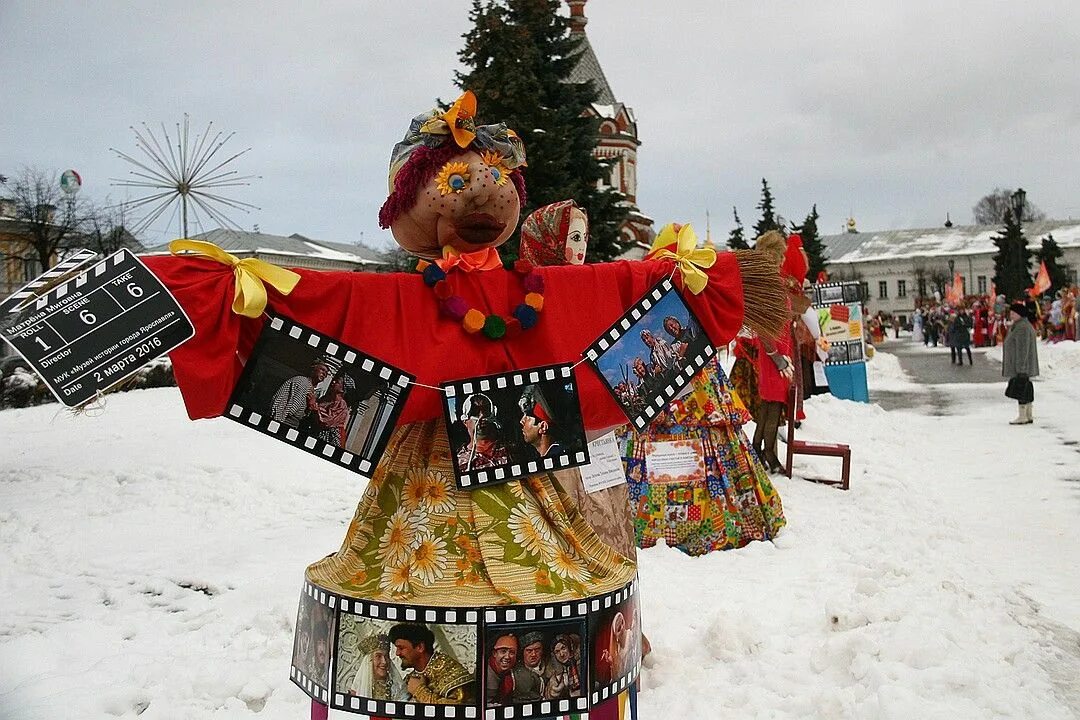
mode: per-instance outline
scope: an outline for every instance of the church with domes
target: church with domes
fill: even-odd
[[[599,138],[593,155],[608,162],[611,171],[604,186],[613,188],[624,195],[629,214],[619,232],[629,248],[650,246],[655,234],[652,219],[642,213],[637,205],[637,149],[641,142],[638,137],[637,123],[632,108],[617,100],[585,32],[587,21],[585,10],[586,0],[567,0],[570,10],[571,35],[580,39],[582,47],[579,61],[570,77],[571,82],[592,81],[598,92],[597,100],[585,111],[600,120]]]

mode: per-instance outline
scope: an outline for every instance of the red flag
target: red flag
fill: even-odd
[[[1044,261],[1040,261],[1040,267],[1033,286],[1029,291],[1029,295],[1033,298],[1038,296],[1049,290],[1052,284]]]
[[[956,305],[962,302],[963,296],[963,280],[961,274],[955,273],[952,282],[946,286],[945,301],[952,305]]]

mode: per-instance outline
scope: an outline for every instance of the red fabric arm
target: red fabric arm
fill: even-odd
[[[435,297],[419,275],[300,271],[301,280],[287,298],[270,290],[270,309],[417,376],[419,382],[429,384],[544,365],[577,362],[583,350],[606,330],[651,287],[671,273],[672,262],[625,262],[543,268],[545,304],[538,325],[512,340],[491,341],[480,335],[467,335],[459,322],[440,315]],[[169,287],[196,325],[196,337],[170,354],[189,415],[194,419],[222,415],[262,323],[232,314],[233,274],[229,267],[205,258],[149,257],[146,264]],[[710,283],[700,295],[684,294],[713,344],[724,345],[735,336],[742,324],[743,304],[739,271],[734,256],[723,252],[709,271]],[[525,297],[520,276],[506,270],[451,274],[449,280],[455,292],[481,311],[506,315]],[[595,370],[583,363],[576,370],[587,429],[606,428],[626,420]],[[413,387],[399,422],[404,423],[441,416],[441,394],[428,388]]]

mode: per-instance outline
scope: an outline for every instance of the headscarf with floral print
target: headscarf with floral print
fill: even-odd
[[[521,224],[519,257],[535,266],[567,265],[565,253],[569,224],[572,211],[576,206],[573,200],[563,200],[540,208],[532,212]]]

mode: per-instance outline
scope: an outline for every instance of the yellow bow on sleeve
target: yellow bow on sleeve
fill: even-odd
[[[673,259],[681,274],[685,286],[694,294],[699,294],[707,285],[708,277],[704,270],[713,266],[717,257],[715,249],[710,246],[699,248],[697,244],[697,238],[690,224],[680,225],[674,223],[670,223],[662,228],[656,237],[650,250],[645,259]]]
[[[232,307],[233,312],[246,317],[256,318],[262,315],[267,304],[266,282],[283,295],[290,294],[300,279],[300,274],[254,258],[240,259],[212,243],[194,240],[178,239],[169,244],[170,252],[175,255],[190,253],[205,256],[232,267],[235,279],[234,297]]]

